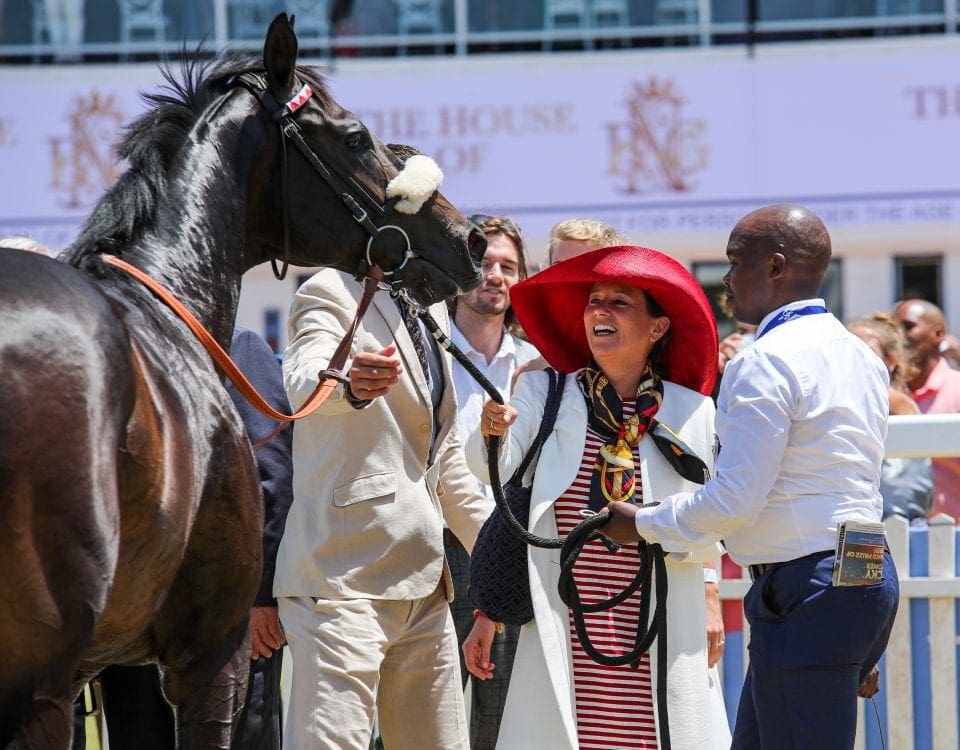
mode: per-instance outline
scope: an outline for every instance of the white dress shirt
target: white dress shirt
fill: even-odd
[[[879,481],[888,416],[888,373],[880,358],[828,312],[794,317],[764,332],[764,328],[780,311],[824,304],[822,300],[804,300],[788,304],[765,317],[759,328],[764,334],[727,364],[719,395],[716,428],[721,449],[716,464],[717,476],[696,492],[670,495],[659,506],[640,509],[636,517],[636,529],[644,538],[661,544],[666,551],[682,551],[708,540],[723,540],[732,559],[742,565],[785,561],[835,547],[837,524],[848,519],[880,521],[882,509]]]
[[[474,349],[457,327],[455,323],[451,321],[451,340],[477,368],[501,393],[505,401],[509,402],[511,385],[514,373],[518,367],[539,356],[538,351],[529,343],[505,331],[498,351],[488,364],[484,354]],[[458,361],[454,359],[452,371],[458,407],[457,421],[459,434],[464,445],[469,436],[480,424],[483,404],[491,397]],[[492,503],[493,495],[489,486],[478,480],[479,487]]]

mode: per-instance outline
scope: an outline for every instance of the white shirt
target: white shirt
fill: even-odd
[[[880,521],[882,509],[879,480],[888,416],[888,374],[882,360],[828,312],[793,318],[766,332],[728,363],[719,393],[716,426],[721,447],[716,466],[718,475],[697,492],[676,494],[664,499],[661,505],[639,510],[635,523],[640,535],[670,551],[683,551],[704,541],[723,539],[731,558],[742,565],[785,561],[835,547],[837,524],[848,519]],[[788,304],[764,317],[760,331],[782,310],[823,304],[823,300],[804,300]]]
[[[474,349],[451,320],[451,340],[501,393],[505,401],[509,401],[511,384],[514,372],[518,367],[539,356],[535,347],[505,331],[498,351],[488,364],[484,354]],[[453,360],[453,380],[458,407],[457,424],[462,443],[466,444],[467,439],[480,423],[483,404],[491,397],[458,361]],[[478,480],[479,487],[492,502],[493,494],[489,486]]]

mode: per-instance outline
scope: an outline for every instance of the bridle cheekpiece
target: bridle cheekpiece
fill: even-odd
[[[405,247],[400,262],[390,270],[381,270],[385,283],[396,290],[401,284],[399,273],[411,259],[418,257],[405,230],[395,224],[385,223],[391,211],[414,215],[439,188],[443,175],[434,161],[423,155],[410,156],[400,173],[389,182],[385,190],[387,200],[383,205],[374,198],[352,177],[343,175],[321,158],[320,150],[294,119],[294,115],[315,95],[309,84],[303,84],[287,102],[280,104],[270,91],[263,75],[245,72],[234,78],[233,85],[242,86],[255,96],[274,122],[278,123],[281,133],[281,179],[284,249],[282,268],[278,269],[275,260],[270,259],[275,275],[279,280],[285,277],[289,261],[289,229],[286,143],[291,141],[321,177],[338,195],[353,217],[369,234],[366,251],[354,275],[358,280],[367,277],[373,267],[382,267],[374,257],[375,242],[386,232],[391,231],[401,234]]]

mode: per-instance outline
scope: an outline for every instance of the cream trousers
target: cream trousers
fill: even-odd
[[[285,750],[368,750],[376,707],[383,744],[391,750],[469,750],[469,732],[465,717],[456,634],[442,585],[430,597],[414,600],[385,600],[363,599],[333,600],[285,597],[279,598],[279,613],[288,641],[294,670],[283,744]]]

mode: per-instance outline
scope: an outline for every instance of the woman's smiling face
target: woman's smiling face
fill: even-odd
[[[634,362],[641,372],[654,343],[662,337],[669,327],[669,319],[664,316],[654,316],[649,312],[646,295],[640,287],[625,284],[602,282],[594,285],[590,292],[583,316],[587,340],[593,357],[602,370],[615,363],[622,364]]]

